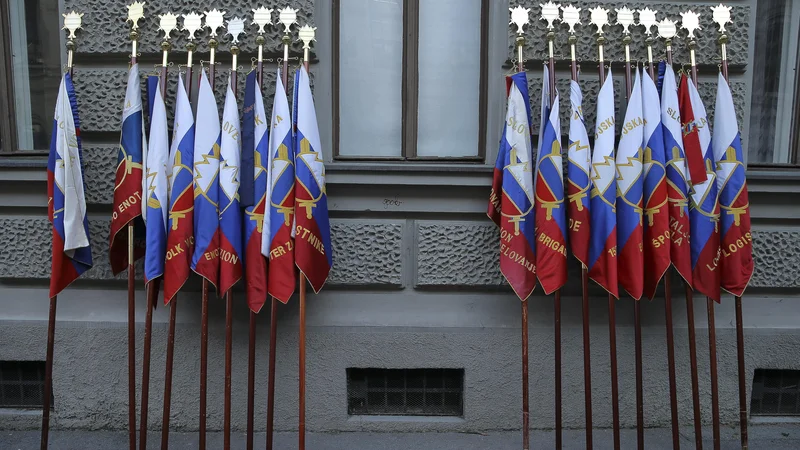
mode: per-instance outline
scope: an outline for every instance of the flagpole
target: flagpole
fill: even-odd
[[[673,448],[677,450],[680,446],[680,440],[678,416],[677,389],[676,383],[673,328],[671,293],[671,278],[669,270],[667,270],[664,277],[665,289],[664,293],[665,303],[665,316],[667,340],[669,391],[671,414],[671,421]],[[655,83],[657,82],[656,74],[654,64],[652,47],[655,41],[650,30],[656,24],[654,11],[648,21],[644,19],[642,10],[640,13],[640,23],[645,26],[646,32],[646,36],[645,43],[647,48],[648,62],[648,69],[651,80]]]

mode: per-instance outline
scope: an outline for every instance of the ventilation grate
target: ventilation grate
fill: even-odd
[[[45,361],[0,361],[0,408],[41,408],[44,389],[45,371]],[[51,395],[50,403],[51,409],[53,405],[53,399]]]
[[[397,415],[420,416],[463,416],[463,391],[464,369],[396,369],[348,368],[347,373],[348,399],[348,414],[353,415]]]
[[[755,370],[751,401],[751,414],[763,416],[800,416],[800,370],[760,369]]]

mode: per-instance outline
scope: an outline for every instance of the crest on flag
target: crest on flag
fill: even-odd
[[[590,173],[591,169],[591,148],[586,130],[582,108],[582,94],[578,81],[572,80],[570,84],[570,97],[571,109],[569,135],[568,164],[567,173],[567,187],[569,218],[568,226],[570,246],[573,254],[585,267],[588,263],[590,231],[590,200],[589,196],[591,187]]]
[[[242,257],[242,212],[239,205],[239,189],[241,143],[240,122],[236,97],[232,89],[233,77],[231,76],[227,87],[223,115],[220,156],[219,183],[219,227],[220,291],[223,296],[237,282],[241,279],[243,271]]]
[[[143,217],[147,223],[146,232],[145,281],[147,283],[163,275],[166,256],[168,211],[169,207],[168,194],[168,161],[169,153],[168,130],[166,109],[162,95],[159,82],[154,90],[154,102],[151,115],[150,134],[150,146],[147,156],[147,170],[145,179],[146,193],[146,208]]]

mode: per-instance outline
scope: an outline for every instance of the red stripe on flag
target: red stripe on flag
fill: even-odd
[[[64,242],[60,234],[53,227],[52,250],[52,260],[50,284],[50,298],[56,296],[79,277],[79,275],[71,260],[65,256],[63,250],[64,246]]]
[[[644,208],[645,212],[644,218],[645,222],[643,243],[644,259],[644,279],[643,292],[650,300],[654,297],[659,283],[670,264],[670,244],[669,215],[666,184],[666,179],[662,178],[659,184],[653,191]]]
[[[607,239],[604,248],[606,249],[599,257],[597,261],[589,271],[589,277],[597,283],[604,289],[616,298],[619,298],[617,268],[616,225],[612,230]]]
[[[219,282],[221,295],[225,295],[242,277],[243,271],[241,257],[235,253],[233,246],[224,234],[219,233],[219,263],[220,271]]]
[[[294,245],[289,226],[282,226],[275,235],[271,247],[268,278],[268,290],[269,294],[284,303],[288,303],[295,290],[296,282],[296,273],[294,257]]]
[[[127,245],[128,241],[127,224],[142,214],[142,204],[141,189],[142,171],[141,167],[130,167],[130,173],[127,173],[128,165],[123,161],[118,165],[115,177],[115,184],[111,225],[110,232],[109,257],[112,271],[115,275],[124,271],[128,265],[128,254]],[[134,261],[139,259],[145,255],[144,241],[138,240],[134,244]]]

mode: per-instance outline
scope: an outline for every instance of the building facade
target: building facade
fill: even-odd
[[[310,431],[474,431],[519,429],[521,407],[520,304],[499,271],[499,233],[485,214],[504,113],[504,75],[512,70],[514,35],[508,24],[508,1],[480,0],[298,0],[299,22],[317,26],[311,73],[327,171],[335,261],[330,278],[321,294],[309,296],[307,306],[307,426]],[[130,45],[124,3],[93,0],[10,0],[1,6],[0,100],[7,112],[0,129],[0,357],[9,373],[16,373],[15,361],[45,361],[51,233],[47,218],[46,155],[59,75],[66,59],[60,14],[74,9],[85,14],[77,43],[74,76],[80,109],[87,194],[95,267],[59,297],[55,352],[52,427],[62,429],[125,429],[127,425],[126,285],[124,276],[113,277],[108,262],[108,234],[120,122]],[[756,270],[743,302],[749,396],[757,369],[800,370],[800,207],[795,199],[800,192],[800,109],[797,72],[800,6],[790,0],[735,0],[728,49],[732,89],[747,159]],[[719,52],[708,2],[576,2],[583,9],[577,44],[587,128],[594,127],[598,86],[595,35],[586,8],[593,6],[650,8],[675,21],[689,8],[702,14],[698,36],[699,90],[713,122]],[[200,282],[194,275],[178,299],[171,425],[176,430],[197,430],[200,333]],[[440,401],[452,408],[424,418],[384,397],[371,412],[352,393],[363,368],[456,369],[452,392],[431,390],[421,406]],[[530,378],[531,427],[545,429],[554,427],[553,298],[537,290],[530,303]],[[670,423],[663,289],[653,301],[642,300],[645,426],[666,426]],[[584,427],[583,371],[579,265],[571,259],[569,283],[563,291],[562,318],[564,426]],[[298,311],[296,299],[278,310],[276,430],[297,429]],[[594,286],[590,289],[592,388],[595,427],[611,427],[608,313],[604,292]],[[184,0],[148,3],[140,28],[141,77],[161,60],[157,16],[170,10],[179,14],[216,8],[251,21],[254,2]],[[715,310],[722,423],[733,424],[739,420],[733,297],[725,295]],[[623,427],[635,427],[633,299],[622,297],[616,307],[621,419]],[[242,431],[246,425],[248,311],[241,286],[235,295],[233,367],[233,426]],[[221,429],[223,409],[224,301],[211,299],[209,343],[209,429]],[[672,288],[679,405],[682,426],[692,423],[692,406],[685,302],[678,282]],[[542,62],[547,49],[539,2],[522,0],[532,11],[524,47],[533,111],[538,111]],[[160,428],[168,309],[159,306],[154,317],[149,416],[151,428]],[[697,294],[694,301],[703,420],[711,419],[706,301]],[[265,429],[269,311],[258,314],[256,429]],[[562,131],[568,130],[569,49],[565,24],[556,30],[556,85],[561,93]],[[608,29],[606,51],[615,77],[618,123],[624,113],[621,26]],[[10,402],[0,406],[0,429],[38,428],[41,413]],[[264,92],[266,107],[271,107],[282,32],[273,26],[267,29],[268,56]],[[171,124],[178,66],[186,61],[186,33],[173,34],[168,105]],[[141,270],[137,274],[137,373],[140,369],[145,298]],[[255,55],[255,25],[241,39],[243,66]],[[676,68],[690,63],[685,37],[674,40]],[[228,74],[230,40],[222,37],[217,56],[221,73]],[[646,60],[643,29],[633,29],[633,58]],[[208,31],[201,32],[195,61],[208,59]],[[430,371],[423,378],[448,386],[449,375]],[[216,91],[220,105],[226,76],[217,76]],[[660,59],[664,54],[664,41],[658,38],[653,52]],[[295,34],[291,47],[292,57],[303,53]],[[285,4],[268,0],[263,5],[281,9]]]

